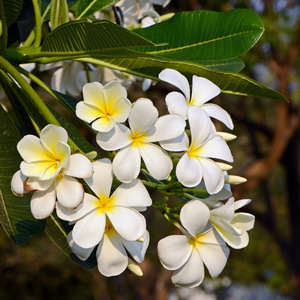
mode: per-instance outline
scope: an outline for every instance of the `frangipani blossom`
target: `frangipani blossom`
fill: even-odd
[[[164,150],[153,143],[176,138],[182,134],[185,126],[185,122],[180,116],[169,115],[163,116],[158,118],[158,112],[149,99],[138,99],[135,103],[130,113],[128,118],[130,129],[124,125],[118,124],[110,131],[106,133],[102,132],[98,133],[96,138],[99,145],[102,149],[109,151],[113,151],[121,149],[116,155],[113,161],[113,172],[120,181],[125,182],[130,182],[136,178],[140,172],[141,162],[142,158],[151,176],[158,180],[166,179],[169,175],[173,167],[172,160]]]
[[[210,221],[217,231],[227,244],[233,248],[238,249],[248,246],[249,238],[247,231],[253,228],[254,224],[254,216],[248,213],[235,213],[235,209],[236,210],[248,204],[251,201],[247,199],[236,201],[235,202],[232,196],[225,204],[215,209],[211,210]]]
[[[148,247],[149,243],[149,234],[147,230],[143,235],[143,241],[130,241],[126,240],[121,236],[119,235],[110,222],[107,222],[103,236],[99,243],[97,247],[96,256],[98,265],[98,269],[101,274],[105,276],[115,276],[120,274],[127,268],[129,263],[129,259],[127,253],[128,252],[136,262],[141,263],[144,259],[145,253]],[[72,230],[68,236],[68,241],[71,248],[74,253],[82,260],[86,260],[91,254],[95,247],[87,248],[81,248],[74,242],[73,238],[73,234]]]
[[[176,174],[177,178],[184,186],[191,187],[197,186],[203,178],[206,188],[209,194],[216,194],[224,187],[224,177],[223,172],[219,165],[209,158],[219,159],[232,162],[233,160],[229,147],[221,136],[215,134],[215,132],[209,117],[205,111],[196,106],[191,106],[188,111],[188,117],[191,133],[191,142],[189,142],[188,136],[185,134],[180,138],[168,141],[162,142],[160,146],[169,151],[183,151],[185,152],[178,162],[176,169]]]
[[[72,222],[76,222],[72,234],[74,242],[81,248],[90,248],[96,246],[102,240],[105,228],[109,220],[116,231],[121,237],[129,241],[135,241],[143,235],[146,229],[146,225],[145,218],[137,211],[142,211],[152,204],[150,196],[141,181],[137,180],[130,183],[120,185],[111,196],[110,194],[113,178],[112,165],[109,159],[104,158],[93,163],[94,172],[93,176],[85,180],[88,185],[96,196],[89,194],[85,194],[83,203],[77,208],[71,211],[66,209],[58,203],[57,206],[57,214],[61,219]]]
[[[71,150],[67,143],[68,135],[64,128],[50,124],[43,129],[40,134],[40,138],[33,135],[27,135],[21,139],[17,146],[19,152],[24,161],[21,162],[20,171],[16,172],[12,179],[11,186],[14,193],[21,196],[30,192],[34,191],[30,205],[33,216],[38,219],[43,219],[50,215],[55,207],[56,197],[59,203],[67,209],[74,209],[83,201],[84,191],[82,185],[75,177],[80,178],[87,178],[91,176],[93,172],[92,163],[83,155],[78,153],[71,155]]]
[[[191,200],[181,208],[180,219],[183,226],[187,231],[185,235],[175,235],[169,236],[159,241],[158,246],[158,254],[161,262],[164,267],[169,270],[174,270],[172,277],[172,281],[175,285],[187,287],[194,287],[200,285],[204,277],[204,264],[213,278],[217,277],[221,272],[225,266],[229,253],[229,249],[221,237],[212,229],[206,230],[210,214],[209,210],[205,204],[197,200]]]
[[[197,106],[203,108],[209,116],[217,119],[224,123],[228,128],[233,129],[233,124],[230,115],[223,109],[217,105],[210,103],[205,103],[218,95],[220,92],[220,88],[206,78],[200,77],[194,75],[193,78],[192,90],[190,93],[190,88],[188,80],[182,74],[175,70],[170,69],[166,69],[159,73],[159,77],[160,79],[173,85],[180,89],[184,93],[174,92],[169,93],[166,97],[166,101],[170,114],[175,114],[180,116],[186,119],[187,115],[188,108],[191,106]]]
[[[76,116],[87,122],[93,122],[91,127],[100,132],[108,132],[115,126],[117,122],[125,122],[128,117],[131,107],[131,102],[127,98],[127,91],[118,81],[112,81],[104,86],[98,82],[88,83],[83,86],[83,95],[84,101],[79,102],[76,107]]]

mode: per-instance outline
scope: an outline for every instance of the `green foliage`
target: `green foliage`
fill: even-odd
[[[94,13],[98,11],[106,8],[120,1],[118,0],[104,0],[100,1],[96,0],[89,1],[91,0],[80,0],[78,4],[77,14],[76,15],[78,20],[89,16]]]
[[[68,22],[69,20],[69,14],[67,2],[66,0],[53,0],[51,1],[50,12],[50,20],[52,29],[54,29],[60,25],[61,25]]]
[[[11,0],[7,1],[3,1],[5,16],[6,25],[9,26],[15,22],[20,14],[22,10],[23,4],[23,0]]]

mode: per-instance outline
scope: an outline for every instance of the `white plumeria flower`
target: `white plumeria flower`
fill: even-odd
[[[216,194],[224,187],[224,177],[223,172],[219,165],[209,158],[221,159],[232,163],[233,159],[229,147],[221,136],[215,134],[215,132],[209,117],[205,111],[198,107],[193,106],[188,109],[188,117],[191,133],[191,144],[189,141],[188,137],[185,133],[179,138],[161,143],[163,148],[169,151],[185,151],[184,155],[180,158],[176,168],[176,174],[177,178],[184,186],[191,187],[197,186],[203,178],[206,188],[209,194]]]
[[[166,97],[166,103],[168,107],[169,113],[179,115],[185,119],[187,118],[187,113],[189,106],[196,106],[200,107],[207,112],[209,116],[217,119],[224,123],[229,129],[233,129],[233,124],[230,115],[223,109],[217,105],[210,103],[205,103],[218,95],[220,92],[220,88],[206,78],[200,77],[194,75],[193,78],[192,90],[190,93],[190,88],[188,80],[182,74],[175,70],[170,69],[166,69],[159,73],[159,77],[160,79],[173,85],[180,89],[184,93],[174,92],[169,93]]]
[[[68,93],[72,96],[74,97],[79,96],[82,90],[81,87],[77,85],[76,77],[79,72],[84,70],[84,66],[81,62],[73,61],[65,61],[63,62],[64,63],[57,65],[61,67],[55,71],[52,76],[51,83],[51,88],[59,92],[64,94]]]
[[[97,247],[96,256],[98,265],[98,269],[101,274],[108,277],[111,276],[115,276],[121,274],[128,266],[130,258],[128,259],[127,250],[136,262],[141,263],[144,259],[145,253],[148,247],[149,243],[149,234],[147,230],[143,235],[143,241],[129,241],[124,239],[114,228],[110,222],[106,226],[105,231],[102,238]],[[82,260],[86,260],[91,254],[95,247],[88,248],[84,248],[80,247],[74,242],[73,237],[73,233],[72,230],[68,236],[68,241],[71,248],[74,253]]]
[[[248,213],[235,213],[236,210],[248,204],[251,200],[247,199],[236,201],[235,202],[232,196],[225,204],[215,209],[211,210],[210,221],[217,231],[227,244],[233,248],[238,249],[242,248],[247,246],[249,242],[249,237],[247,231],[253,228],[254,222],[255,217]]]
[[[123,238],[129,241],[135,241],[143,235],[146,229],[146,225],[145,218],[137,211],[142,211],[152,204],[150,196],[141,181],[137,180],[127,184],[121,184],[111,196],[110,193],[113,179],[112,166],[110,160],[105,158],[92,163],[94,170],[93,176],[85,180],[96,196],[86,193],[82,204],[77,208],[71,211],[66,209],[58,203],[57,206],[57,214],[61,219],[72,222],[76,222],[72,234],[74,242],[80,247],[85,248],[90,248],[95,246],[102,240],[108,218],[119,235]]]
[[[180,116],[169,115],[163,116],[158,118],[158,112],[149,99],[138,99],[135,103],[130,113],[128,118],[130,129],[122,124],[117,124],[110,132],[106,133],[99,132],[97,135],[97,142],[105,151],[113,151],[121,149],[116,155],[113,161],[113,172],[120,181],[125,182],[129,182],[135,179],[138,175],[140,171],[141,159],[142,158],[151,176],[158,180],[166,179],[169,175],[173,166],[172,161],[168,154],[161,148],[153,143],[175,138],[182,134],[185,126],[185,122]]]
[[[127,120],[131,107],[131,102],[127,98],[127,91],[118,81],[112,81],[104,86],[98,82],[86,83],[83,88],[83,97],[84,101],[77,102],[76,111],[76,116],[87,122],[93,122],[91,127],[100,132],[108,132],[119,122],[124,122]]]
[[[21,139],[17,146],[19,152],[24,161],[21,162],[20,169],[12,178],[11,186],[14,193],[21,196],[27,193],[34,191],[30,205],[33,216],[38,219],[43,219],[50,215],[55,207],[56,197],[59,203],[67,209],[74,209],[82,202],[84,194],[84,190],[81,183],[74,177],[81,178],[87,178],[91,176],[93,172],[92,164],[87,157],[78,153],[71,155],[71,150],[67,143],[68,135],[64,128],[50,124],[43,129],[40,134],[40,139],[33,135],[27,135]]]
[[[166,269],[175,271],[172,276],[172,281],[175,285],[187,287],[194,287],[200,285],[204,277],[204,268],[203,264],[205,264],[210,274],[213,278],[217,277],[221,272],[225,266],[230,252],[222,238],[212,229],[206,230],[210,214],[209,210],[205,204],[197,200],[191,200],[182,207],[180,214],[180,220],[183,226],[188,231],[183,235],[175,235],[169,236],[159,241],[158,246],[158,253],[161,263]]]

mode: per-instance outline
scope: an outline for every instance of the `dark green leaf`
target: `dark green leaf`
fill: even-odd
[[[234,58],[244,53],[252,47],[258,40],[261,36],[264,30],[263,23],[257,14],[250,10],[237,9],[225,12],[201,11],[184,12],[175,14],[171,19],[146,28],[137,29],[135,32],[156,44],[164,44],[166,45],[156,47],[139,49],[139,51],[150,53],[157,56],[184,61],[222,60]]]
[[[59,26],[69,21],[69,12],[67,2],[66,0],[53,0],[51,1],[50,12],[50,20],[52,29],[54,29]]]
[[[21,137],[8,115],[0,105],[0,185],[0,221],[2,226],[13,242],[19,245],[25,243],[31,237],[39,234],[44,230],[45,224],[45,220],[36,220],[32,215],[30,209],[30,203],[31,195],[23,197],[18,197],[13,194],[11,190],[11,179],[14,173],[18,171],[20,167],[20,163],[22,160],[18,152],[16,147]]]
[[[70,55],[74,56],[78,55],[89,54],[102,51],[121,50],[121,49],[153,45],[152,43],[132,32],[124,28],[109,21],[104,20],[91,22],[84,20],[77,21],[69,22],[58,27],[46,37],[41,49],[47,56],[47,53],[54,54],[57,56]]]
[[[211,69],[215,70],[233,72],[240,72],[244,67],[245,66],[242,60],[238,58],[235,58],[227,60],[207,61],[202,61],[196,62],[199,64]]]
[[[6,20],[7,27],[8,26],[15,22],[20,14],[23,6],[23,0],[4,0],[4,8]]]
[[[108,57],[95,60],[94,63],[120,70],[142,77],[147,77],[154,80],[158,80],[158,74],[164,69],[169,68],[177,70],[187,77],[191,81],[192,74],[193,75],[204,77],[210,80],[220,87],[223,92],[231,94],[244,95],[248,95],[256,97],[269,98],[282,101],[287,102],[286,98],[278,92],[265,87],[253,80],[245,76],[240,74],[214,70],[208,68],[202,65],[190,62],[184,61],[171,60],[162,58],[154,57],[150,55],[142,54],[140,57],[137,52],[128,50],[127,51],[123,51],[122,56],[112,58]]]
[[[104,9],[115,4],[116,3],[120,1],[118,0],[100,0],[102,1],[96,0],[80,0],[78,6],[77,15],[77,19],[82,19],[93,14],[94,13],[102,9]]]

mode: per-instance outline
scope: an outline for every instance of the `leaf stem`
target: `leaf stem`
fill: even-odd
[[[38,48],[40,46],[41,42],[41,29],[42,25],[41,20],[40,3],[40,1],[38,0],[32,0],[35,16],[35,39],[33,45],[34,48]]]

